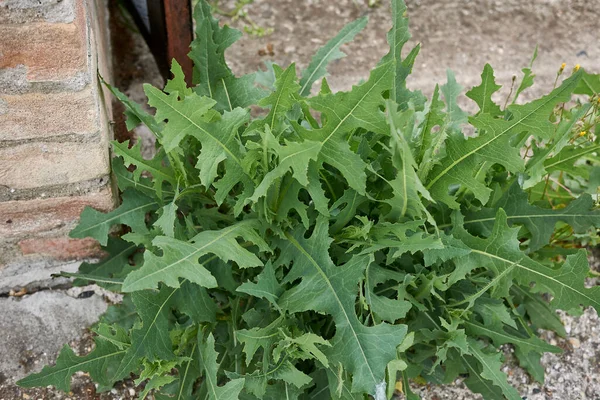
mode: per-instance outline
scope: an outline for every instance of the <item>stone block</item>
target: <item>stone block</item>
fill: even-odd
[[[7,240],[11,238],[23,238],[27,236],[39,235],[41,233],[59,229],[64,227],[69,228],[73,227],[84,207],[89,206],[102,211],[107,211],[113,208],[114,200],[110,189],[105,189],[101,191],[81,196],[66,197],[0,202],[0,238]]]
[[[42,188],[39,193],[43,193],[43,186],[66,184],[88,180],[106,175],[110,172],[108,143],[98,134],[88,140],[79,142],[52,142],[26,143],[0,148],[0,185],[15,189]]]
[[[17,95],[0,95],[0,141],[9,141],[29,139],[43,139],[70,134],[79,135],[96,133],[100,128],[98,101],[95,96],[96,92],[89,87],[84,90],[75,92],[47,93],[29,93]]]

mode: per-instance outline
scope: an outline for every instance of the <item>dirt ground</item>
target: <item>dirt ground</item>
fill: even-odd
[[[600,15],[600,0],[407,0],[412,38],[403,51],[408,52],[416,43],[421,43],[421,51],[407,85],[420,89],[427,95],[431,94],[436,83],[445,83],[447,69],[454,70],[458,83],[467,88],[478,84],[483,66],[489,62],[494,69],[497,81],[504,86],[504,96],[508,92],[513,74],[521,77],[520,69],[528,65],[537,44],[540,50],[533,69],[537,76],[535,86],[522,99],[528,99],[551,90],[560,63],[566,62],[568,71],[577,63],[589,71],[600,72],[600,32],[598,22]],[[343,47],[348,57],[338,61],[331,68],[328,80],[333,89],[344,90],[368,76],[369,71],[387,51],[386,33],[391,25],[388,0],[381,0],[378,6],[369,8],[362,0],[256,0],[248,9],[249,16],[260,26],[274,29],[274,34],[258,39],[246,36],[229,50],[228,59],[235,73],[248,73],[260,68],[266,59],[284,65],[295,61],[300,68],[305,68],[314,52],[348,22],[363,15],[369,15],[369,25],[356,37],[354,42]],[[270,43],[273,47],[274,55],[259,55]],[[244,25],[240,20],[231,24],[237,27]],[[465,98],[463,104],[468,105],[469,100]],[[221,0],[224,5],[232,2]]]
[[[509,91],[513,75],[521,76],[520,69],[528,64],[537,44],[539,54],[533,68],[536,75],[535,85],[521,96],[524,101],[551,91],[560,64],[566,62],[568,71],[577,63],[590,72],[600,72],[600,0],[407,0],[413,38],[405,48],[406,53],[418,42],[423,46],[408,84],[410,88],[422,90],[427,97],[431,94],[436,83],[445,84],[447,67],[455,72],[458,83],[467,89],[479,83],[481,71],[486,62],[492,64],[499,84],[504,85],[497,100],[503,102]],[[382,0],[374,7],[368,7],[365,0],[256,0],[247,9],[249,15],[258,26],[275,30],[273,34],[260,38],[246,35],[227,52],[228,60],[236,75],[256,71],[268,60],[285,66],[294,61],[300,70],[306,67],[313,53],[347,23],[363,15],[369,15],[369,24],[352,42],[341,49],[349,56],[337,61],[330,67],[328,80],[333,90],[346,90],[368,76],[369,71],[387,51],[386,34],[391,25],[387,0]],[[570,337],[563,339],[544,333],[548,340],[564,349],[563,354],[547,354],[542,361],[548,372],[545,384],[534,383],[511,359],[509,348],[506,352],[508,362],[505,370],[525,400],[600,400],[600,320],[594,310],[587,310],[581,317],[561,315]],[[140,85],[147,81],[159,86],[162,81],[148,51],[140,37],[121,23],[113,26],[113,48],[116,54],[115,71],[117,84],[126,93],[139,102],[145,99]],[[2,375],[0,370],[0,400],[27,399],[123,399],[136,398],[132,382],[128,381],[108,393],[96,395],[94,386],[85,375],[75,376],[73,393],[65,394],[49,388],[25,390],[15,387],[11,378]],[[459,381],[454,384],[440,387],[414,387],[415,391],[427,400],[473,400],[481,397],[471,394]],[[82,331],[82,338],[74,338],[73,344],[83,351],[89,350],[90,336]],[[466,110],[474,110],[473,103],[463,95],[460,102]],[[233,0],[221,0],[219,4],[224,9],[232,8]],[[228,21],[233,26],[243,28],[244,20]],[[600,269],[599,257],[590,257],[596,269]],[[116,135],[125,139],[126,133],[117,131]],[[113,17],[116,21],[123,17],[117,12]],[[143,132],[137,134],[145,141]]]

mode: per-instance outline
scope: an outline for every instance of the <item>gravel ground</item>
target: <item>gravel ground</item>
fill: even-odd
[[[562,61],[570,68],[577,63],[592,72],[600,72],[600,44],[597,21],[600,15],[600,0],[407,0],[413,38],[406,48],[421,42],[422,48],[408,85],[430,95],[436,83],[445,83],[446,67],[455,71],[457,81],[466,88],[478,84],[483,65],[489,62],[494,68],[498,82],[504,86],[497,98],[501,102],[508,92],[513,74],[520,75],[519,69],[528,64],[535,46],[539,44],[539,55],[534,67],[537,84],[523,95],[523,101],[543,94],[552,88],[556,72]],[[368,72],[387,51],[385,34],[391,25],[386,1],[374,8],[367,7],[362,0],[257,0],[248,8],[249,16],[260,26],[274,29],[274,34],[259,38],[245,36],[229,50],[227,56],[232,68],[237,74],[253,72],[269,59],[284,66],[295,60],[300,70],[306,66],[314,52],[348,22],[363,15],[369,15],[370,22],[354,42],[342,48],[349,57],[335,62],[330,69],[329,83],[334,90],[345,90],[368,76]],[[505,352],[507,361],[505,369],[511,383],[518,388],[525,400],[600,400],[600,320],[595,310],[587,309],[581,316],[575,317],[560,313],[569,337],[564,339],[547,332],[541,332],[545,339],[563,349],[563,354],[547,354],[541,360],[547,371],[545,384],[532,382],[529,376],[517,366],[508,347]],[[117,20],[123,17],[117,14],[113,28],[115,44],[117,85],[127,94],[139,102],[145,101],[141,84],[148,81],[158,86],[163,82],[141,38]],[[4,375],[0,370],[0,400],[27,399],[136,399],[136,391],[131,380],[124,381],[109,393],[97,394],[94,385],[85,374],[77,374],[73,379],[73,391],[67,394],[50,388],[22,390],[14,385],[14,377]],[[451,385],[435,387],[413,387],[414,391],[427,400],[470,400],[481,398],[468,392],[460,380]],[[82,354],[90,351],[92,343],[89,331],[84,330],[70,344]],[[153,145],[142,129],[135,133],[150,149]],[[600,252],[590,257],[593,268],[600,271]],[[465,109],[473,110],[473,104],[464,95],[460,100]],[[33,371],[41,368],[40,360],[30,359]],[[226,9],[231,6],[233,0],[221,0],[220,4]],[[116,131],[116,136],[126,139],[127,133]],[[233,21],[232,25],[241,28],[244,21]]]
[[[564,324],[567,337],[562,338],[549,331],[541,331],[541,337],[549,343],[561,348],[563,352],[559,354],[548,353],[543,356],[541,362],[545,369],[546,373],[544,385],[534,381],[527,373],[519,367],[510,347],[505,348],[506,363],[503,370],[508,376],[509,382],[518,389],[523,398],[529,400],[600,400],[600,318],[595,310],[590,307],[584,311],[581,316],[574,317],[559,311],[559,315]],[[424,400],[440,400],[444,399],[461,400],[473,400],[483,398],[470,392],[460,379],[453,383],[455,384],[435,387],[413,387],[415,393],[419,393]],[[589,262],[592,269],[600,273],[600,248],[590,252]],[[591,287],[600,284],[600,278],[588,279],[587,285]]]
[[[542,337],[550,343],[563,349],[563,354],[545,354],[541,361],[546,370],[546,379],[544,384],[534,382],[526,372],[519,367],[509,348],[504,351],[507,361],[503,371],[508,375],[510,384],[517,388],[523,399],[532,400],[600,400],[600,320],[595,310],[589,308],[579,317],[572,317],[561,312],[560,316],[565,325],[568,334],[568,338],[561,338],[551,332],[543,332]],[[424,400],[440,400],[444,399],[461,400],[473,400],[483,398],[470,392],[459,379],[454,384],[434,387],[413,387],[414,392],[420,394]]]

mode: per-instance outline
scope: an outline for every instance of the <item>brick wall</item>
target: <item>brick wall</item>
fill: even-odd
[[[109,81],[111,76],[106,5],[104,0],[0,0],[0,292],[10,287],[21,286],[49,278],[50,273],[77,266],[66,262],[97,255],[100,248],[93,241],[68,238],[68,232],[75,224],[82,209],[87,205],[104,211],[114,207],[114,198],[110,184],[109,147],[111,115],[107,92],[98,84],[97,70]]]

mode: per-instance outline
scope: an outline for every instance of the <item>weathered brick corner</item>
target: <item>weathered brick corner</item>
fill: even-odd
[[[64,268],[66,262],[98,255],[98,245],[87,239],[69,239],[68,233],[78,220],[79,214],[86,205],[106,211],[115,205],[110,182],[109,148],[111,111],[109,97],[97,80],[97,72],[110,81],[111,74],[107,8],[104,0],[0,0],[0,292],[19,285],[24,286],[49,277],[51,273]]]

